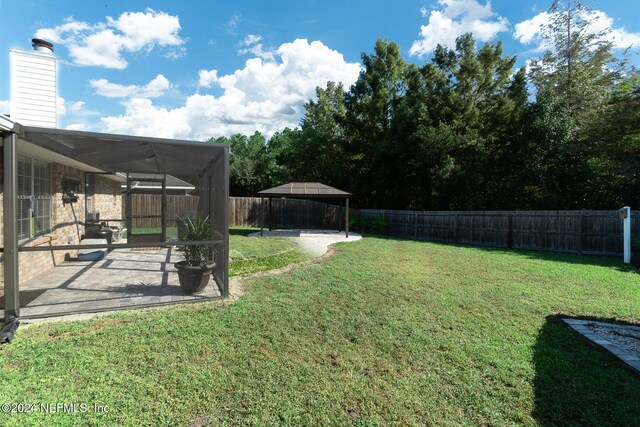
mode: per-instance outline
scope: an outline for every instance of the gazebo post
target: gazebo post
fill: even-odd
[[[264,211],[264,197],[261,197],[260,210],[260,236],[262,237],[264,236],[263,232],[264,226],[264,216],[265,218]]]
[[[345,199],[345,222],[346,238],[350,237],[349,236],[349,199],[347,196]]]
[[[273,222],[272,219],[272,197],[269,197],[269,208],[268,212],[269,220],[269,231],[272,231]]]

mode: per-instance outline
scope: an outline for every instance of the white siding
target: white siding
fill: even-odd
[[[57,65],[56,58],[51,54],[32,52],[27,52],[10,49],[10,116],[12,120],[24,125],[57,128],[57,85],[56,81]]]

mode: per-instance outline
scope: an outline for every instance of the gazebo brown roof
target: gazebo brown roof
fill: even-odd
[[[258,192],[258,195],[262,197],[287,197],[334,198],[349,198],[352,194],[318,182],[292,182]]]
[[[345,198],[345,236],[349,237],[349,197],[351,197],[351,193],[341,190],[335,188],[319,182],[291,182],[286,184],[260,191],[256,194],[262,198],[269,198],[269,230],[272,230],[272,205],[271,200],[274,198],[284,197],[291,198]],[[263,227],[261,225],[261,236]]]

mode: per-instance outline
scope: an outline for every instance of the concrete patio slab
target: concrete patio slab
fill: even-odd
[[[179,284],[177,273],[173,265],[180,258],[175,249],[171,249],[115,250],[108,253],[105,258],[99,261],[66,261],[21,285],[20,289],[22,305],[20,314],[22,319],[29,321],[42,318],[74,315],[153,306],[172,303],[193,302],[222,297],[216,283],[211,279],[208,285],[202,293],[191,295],[184,294]]]
[[[265,237],[282,237],[289,238],[294,241],[302,248],[315,257],[322,256],[327,252],[330,245],[339,242],[352,242],[362,239],[362,236],[357,233],[350,232],[348,239],[343,232],[339,232],[331,230],[276,230],[268,231],[266,230],[263,232]],[[249,234],[250,237],[259,237],[261,233],[257,232]]]

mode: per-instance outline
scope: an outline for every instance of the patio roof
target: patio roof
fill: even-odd
[[[330,198],[349,198],[352,194],[341,190],[340,190],[318,182],[292,182],[285,184],[257,192],[260,197],[300,197],[319,198],[323,197]]]
[[[189,176],[200,176],[224,154],[224,144],[207,143],[181,140],[120,135],[23,126],[18,131],[19,138],[54,152],[110,173],[120,172],[127,173],[150,173]]]

